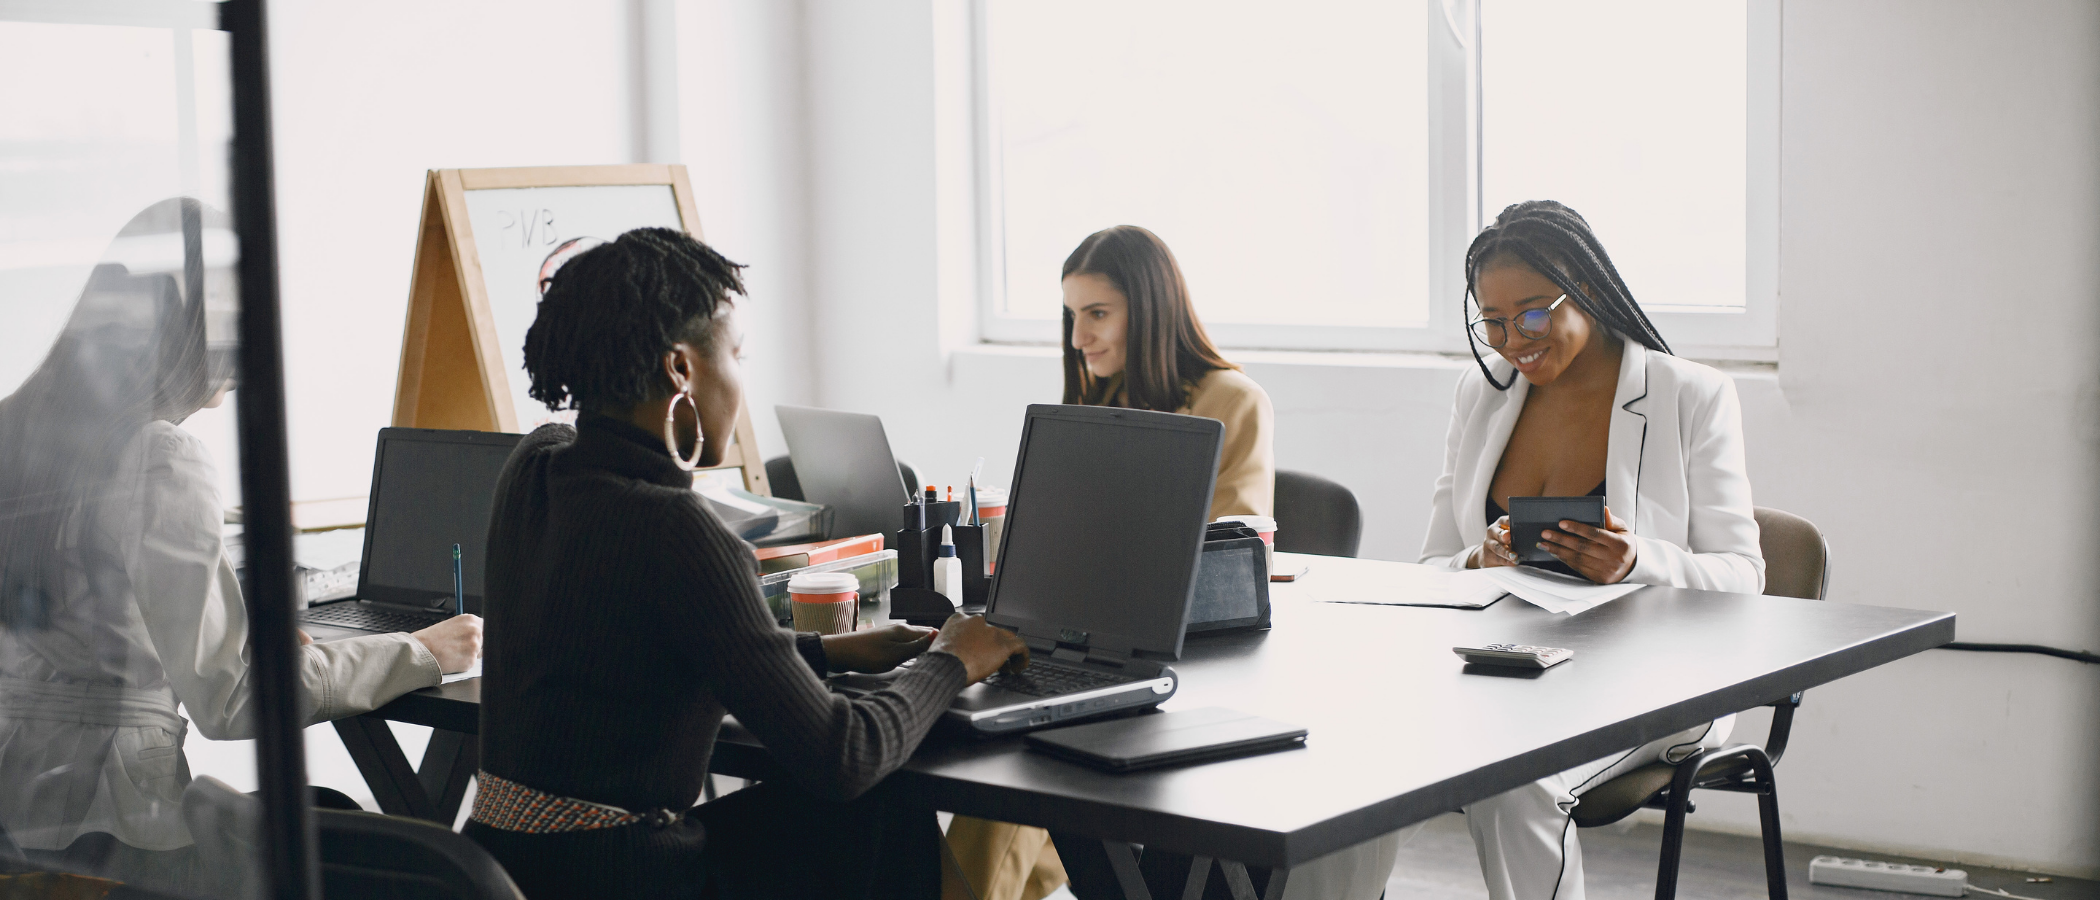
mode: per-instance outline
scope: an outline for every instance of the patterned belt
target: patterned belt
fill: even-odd
[[[536,834],[568,832],[618,827],[643,822],[660,829],[679,822],[684,813],[661,809],[636,813],[620,808],[546,793],[483,771],[478,771],[476,796],[470,820],[500,830]]]

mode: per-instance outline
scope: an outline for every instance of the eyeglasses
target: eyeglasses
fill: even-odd
[[[1518,334],[1525,338],[1535,340],[1547,337],[1550,333],[1553,311],[1567,300],[1567,294],[1562,294],[1548,306],[1524,311],[1511,319],[1499,318],[1483,318],[1474,320],[1468,324],[1474,337],[1491,348],[1499,348],[1508,343],[1508,327],[1513,325]]]

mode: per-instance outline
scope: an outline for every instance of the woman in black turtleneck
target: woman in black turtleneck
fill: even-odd
[[[1026,645],[977,617],[956,616],[937,631],[902,626],[820,638],[778,628],[759,595],[750,549],[707,511],[690,488],[690,467],[718,462],[741,407],[734,294],[743,293],[737,266],[688,236],[668,229],[640,229],[574,257],[553,276],[525,342],[532,396],[551,406],[580,408],[577,426],[545,425],[520,443],[502,475],[490,525],[479,791],[466,833],[493,852],[529,897],[878,897],[938,895],[939,835],[931,808],[877,786],[908,757],[956,692],[1004,666],[1026,666]],[[786,776],[694,807],[723,714],[733,714],[768,747]],[[854,701],[827,692],[819,678],[828,671],[885,671],[923,652],[923,658],[888,690]]]

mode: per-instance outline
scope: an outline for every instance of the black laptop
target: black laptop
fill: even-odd
[[[503,467],[522,435],[504,433],[385,427],[379,432],[356,593],[354,598],[308,607],[300,626],[318,642],[376,633],[416,631],[457,614],[453,546],[460,547],[460,573],[466,613],[482,613],[486,541],[495,489]]]
[[[1031,405],[1027,412],[997,566],[985,614],[991,623],[1018,633],[1031,648],[1032,667],[1017,675],[1000,674],[963,690],[945,716],[950,722],[986,734],[1011,733],[1092,716],[1156,706],[1174,695],[1179,681],[1168,663],[1180,655],[1222,442],[1223,426],[1217,420],[1149,411],[1065,405]],[[842,676],[835,682],[851,693],[884,685],[886,676]]]

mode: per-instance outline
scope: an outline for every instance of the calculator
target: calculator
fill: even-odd
[[[1571,649],[1497,643],[1478,647],[1452,647],[1453,652],[1463,658],[1467,663],[1474,664],[1539,669],[1546,669],[1572,658],[1573,653]]]

